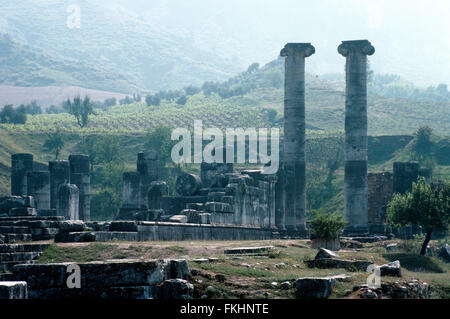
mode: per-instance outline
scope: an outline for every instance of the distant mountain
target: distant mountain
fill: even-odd
[[[74,85],[96,89],[126,93],[178,88],[184,85],[201,83],[206,80],[223,80],[241,70],[232,60],[220,57],[196,45],[187,37],[168,32],[164,28],[139,18],[118,6],[92,0],[77,0],[80,7],[80,28],[68,28],[67,20],[71,13],[66,11],[72,1],[49,0],[45,1],[31,0],[20,2],[0,0],[0,24],[2,47],[2,69],[5,64],[7,69],[0,78],[0,84],[27,86],[62,85]]]

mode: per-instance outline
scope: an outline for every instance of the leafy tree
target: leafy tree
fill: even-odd
[[[416,158],[425,158],[430,155],[433,144],[432,139],[432,129],[428,126],[423,126],[419,128],[418,128],[416,132],[414,133],[413,150],[416,156]]]
[[[177,104],[180,105],[185,105],[187,103],[187,99],[185,95],[181,96],[177,101]]]
[[[171,131],[170,127],[164,126],[159,126],[152,130],[151,130],[146,134],[144,147],[148,149],[151,148],[155,150],[158,154],[158,158],[163,166],[170,161],[171,155],[171,151],[176,142],[171,140]]]
[[[252,73],[258,70],[259,68],[259,63],[254,63],[250,65],[247,70],[247,73]]]
[[[91,114],[95,114],[92,103],[91,103],[90,99],[87,95],[83,100],[79,97],[74,98],[73,103],[69,98],[66,103],[68,110],[68,112],[76,118],[78,125],[82,128],[86,127],[89,121],[89,117]]]
[[[25,106],[26,112],[28,114],[34,115],[38,114],[42,114],[42,108],[36,103],[38,102],[34,100],[34,101],[30,102],[32,103]]]
[[[199,88],[191,85],[184,88],[184,89],[186,93],[186,95],[191,96],[196,94],[200,92],[202,90]]]
[[[427,183],[423,177],[419,177],[417,182],[413,183],[412,191],[402,195],[398,194],[394,194],[393,198],[388,205],[387,214],[387,220],[389,224],[393,226],[416,225],[420,226],[425,230],[426,234],[420,253],[421,255],[425,255],[427,246],[430,240],[433,231],[447,231],[450,214],[450,183],[445,183],[432,187]]]
[[[13,105],[5,105],[0,113],[0,119],[1,123],[13,123],[13,121],[15,117],[15,111],[13,107]]]
[[[328,240],[332,240],[338,238],[341,234],[346,224],[343,214],[340,214],[336,212],[332,213],[327,213],[322,210],[312,211],[312,219],[310,224],[311,234],[311,238],[319,238]]]
[[[64,146],[64,141],[61,133],[59,132],[54,133],[56,134],[50,134],[46,140],[45,141],[43,147],[44,147],[44,151],[49,152],[54,152],[55,154],[55,159],[57,160],[60,153],[60,152]]]
[[[268,120],[271,125],[275,125],[277,115],[277,111],[273,109],[269,109],[268,108],[267,113]]]

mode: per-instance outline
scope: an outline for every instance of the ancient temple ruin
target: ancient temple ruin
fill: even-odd
[[[285,59],[284,138],[284,158],[279,171],[275,175],[263,174],[263,170],[235,169],[232,163],[201,163],[199,175],[188,173],[179,173],[174,190],[170,190],[167,182],[163,180],[157,152],[153,150],[138,152],[136,160],[136,170],[123,173],[122,206],[115,221],[90,222],[90,171],[89,156],[81,154],[72,154],[67,160],[50,161],[47,170],[33,162],[33,154],[13,154],[11,158],[11,196],[0,198],[0,226],[10,227],[3,231],[9,241],[54,238],[58,241],[104,241],[114,239],[128,240],[243,239],[268,239],[278,236],[300,238],[309,236],[306,219],[305,107],[305,58],[315,53],[315,48],[309,43],[288,43],[280,53]],[[367,100],[367,57],[376,51],[368,40],[343,41],[337,51],[346,58],[345,147],[345,217],[348,223],[345,232],[349,234],[384,234],[389,232],[384,223],[387,205],[394,193],[403,193],[411,189],[412,184],[420,175],[430,180],[431,171],[420,167],[417,162],[394,163],[392,172],[368,173]]]

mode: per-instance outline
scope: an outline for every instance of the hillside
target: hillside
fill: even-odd
[[[96,115],[91,116],[90,124],[84,129],[78,129],[74,118],[66,113],[29,116],[26,124],[22,126],[0,125],[9,131],[36,132],[51,132],[57,129],[68,132],[93,133],[142,133],[154,127],[163,125],[173,127],[191,127],[194,120],[203,120],[204,126],[229,127],[261,127],[282,126],[284,66],[282,59],[278,59],[260,68],[238,74],[224,82],[207,82],[193,95],[186,95],[187,101],[185,105],[178,105],[175,99],[162,99],[160,106],[148,106],[144,103],[137,103],[129,105],[119,105],[103,110],[97,110]],[[450,99],[444,94],[441,101],[435,98],[424,99],[418,88],[411,89],[419,92],[414,99],[402,93],[395,97],[383,93],[383,86],[379,83],[377,87],[369,87],[368,106],[369,135],[395,135],[412,134],[419,126],[429,125],[437,135],[446,136],[450,135],[449,123],[450,119]],[[342,131],[344,127],[344,106],[345,102],[344,85],[342,79],[323,78],[307,74],[306,85],[306,120],[309,134],[315,135],[330,132]],[[277,112],[276,119],[270,118],[271,108]],[[390,88],[396,83],[389,83]]]
[[[116,98],[116,100],[122,99],[127,95],[118,93],[89,89],[73,86],[62,87],[58,86],[30,87],[12,86],[0,85],[0,105],[4,106],[10,104],[17,106],[23,104],[29,104],[34,101],[41,106],[59,105],[70,97],[72,99],[77,96],[89,96],[94,101],[103,101],[110,98]]]
[[[223,80],[241,69],[230,61],[220,57],[194,44],[188,37],[166,31],[163,27],[137,17],[132,13],[108,2],[101,2],[90,0],[78,0],[81,12],[81,26],[78,30],[68,28],[66,22],[69,15],[66,11],[69,3],[57,0],[16,2],[1,0],[0,29],[4,39],[6,33],[13,44],[13,50],[4,51],[3,61],[8,67],[0,79],[0,84],[27,86],[62,85],[77,85],[93,89],[118,92],[130,94],[134,92],[174,88],[193,83],[198,84],[205,80]]]

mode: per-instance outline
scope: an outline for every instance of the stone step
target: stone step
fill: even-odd
[[[26,299],[28,298],[27,287],[27,283],[23,281],[19,282],[0,282],[0,299]]]
[[[104,231],[100,231],[96,232],[74,232],[62,233],[58,234],[55,238],[55,242],[107,242],[112,240],[125,241],[138,241],[139,237],[137,232],[126,232]]]
[[[19,252],[15,253],[0,253],[0,262],[20,262],[34,260],[38,258],[41,254],[41,252]]]
[[[30,228],[30,231],[32,235],[32,240],[36,241],[41,240],[46,240],[53,239],[59,232],[59,228]]]
[[[8,253],[29,252],[41,252],[48,248],[49,244],[2,244],[4,245],[0,245],[0,254]]]
[[[14,266],[24,264],[34,264],[35,262],[35,260],[29,260],[27,261],[9,261],[1,262],[0,260],[0,273],[11,272],[13,271],[14,267]]]
[[[5,242],[12,244],[18,242],[18,241],[23,242],[33,241],[32,240],[32,235],[30,234],[4,234],[5,236]]]
[[[28,227],[18,226],[0,226],[0,234],[29,234],[30,232]]]
[[[9,221],[28,220],[40,220],[59,221],[63,221],[66,219],[62,216],[47,216],[49,217],[41,216],[43,217],[35,216],[17,216],[13,217],[10,216],[6,217],[0,217],[0,222],[3,221]]]

